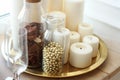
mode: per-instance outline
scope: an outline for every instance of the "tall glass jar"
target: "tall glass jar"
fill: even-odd
[[[43,14],[43,10],[41,2],[41,0],[24,0],[24,5],[18,17],[19,21],[20,27],[24,27],[26,28],[28,33],[27,32],[28,40],[28,53],[29,63],[28,67],[31,68],[40,68],[38,67],[42,68],[42,52],[44,43],[43,39],[44,41],[43,36],[44,38],[45,27],[41,21],[41,15]]]
[[[49,13],[42,15],[41,20],[42,18],[43,23],[47,24],[46,25],[46,30],[45,34],[44,39],[45,46],[43,50],[43,70],[46,74],[53,75],[60,75],[62,71],[64,60],[64,54],[67,59],[66,55],[66,51],[63,50],[68,50],[67,47],[68,46],[69,48],[68,44],[66,47],[66,41],[67,41],[69,45],[69,39],[68,41],[69,37],[68,38],[69,34],[69,30],[66,30],[65,25],[65,14],[60,12],[52,12],[50,13]],[[56,38],[58,39],[55,39]]]

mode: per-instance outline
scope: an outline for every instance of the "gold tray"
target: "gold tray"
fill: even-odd
[[[92,63],[89,67],[82,69],[80,69],[73,67],[68,63],[67,64],[63,66],[63,72],[59,75],[55,75],[51,76],[53,75],[48,75],[41,71],[42,70],[36,69],[27,69],[25,72],[32,75],[37,76],[45,77],[52,78],[60,78],[71,77],[76,76],[87,73],[97,68],[106,60],[107,56],[107,48],[104,42],[100,39],[100,42],[98,54],[96,58],[93,58]]]

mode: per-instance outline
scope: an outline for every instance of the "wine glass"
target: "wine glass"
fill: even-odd
[[[24,28],[18,28],[20,29],[16,30],[16,32],[12,32],[14,31],[12,29],[8,29],[5,34],[4,45],[5,53],[7,57],[7,64],[9,69],[10,67],[10,69],[13,73],[14,74],[13,78],[9,77],[4,80],[19,80],[19,75],[26,70],[28,63],[28,54],[27,39],[27,30]]]

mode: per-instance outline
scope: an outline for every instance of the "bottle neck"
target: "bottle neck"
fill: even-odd
[[[37,8],[38,6],[38,8],[42,7],[42,5],[41,0],[24,0],[24,7],[27,6],[25,7],[33,8]],[[33,1],[35,2],[32,2]]]
[[[44,15],[44,11],[42,7],[41,1],[33,3],[29,2],[28,2],[25,0],[24,1],[24,5],[19,15],[19,17],[18,17],[21,23],[23,22],[27,23],[32,22],[39,22],[42,20],[40,18],[43,13]],[[22,18],[23,18],[23,19],[22,20]]]
[[[25,2],[32,3],[37,3],[42,1],[40,0],[25,0]]]

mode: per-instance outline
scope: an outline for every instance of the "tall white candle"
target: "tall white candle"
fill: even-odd
[[[80,24],[78,28],[78,34],[79,32],[81,36],[81,40],[82,40],[84,36],[93,34],[93,29],[92,25],[85,23],[81,24]]]
[[[57,11],[62,11],[63,7],[63,0],[43,0],[43,6],[46,12]]]
[[[62,46],[64,50],[64,60],[63,61],[65,65],[68,61],[68,57],[69,53],[68,55],[69,50],[70,40],[70,31],[66,28],[59,28],[55,29],[55,30],[53,34],[53,41],[59,43],[61,46],[62,44]]]
[[[83,18],[84,6],[84,0],[63,0],[65,1],[64,4],[64,10],[67,16],[66,20],[67,18],[67,28],[73,31],[77,31],[78,25],[83,22]]]
[[[91,46],[88,44],[78,42],[73,44],[72,43],[70,50],[70,59],[69,60],[71,65],[77,68],[84,68],[90,66],[90,65],[92,61],[92,50],[93,50]]]
[[[89,36],[85,36],[83,39],[83,42],[89,44],[93,47],[93,50],[92,57],[96,57],[98,53],[99,41],[99,39],[95,36],[91,35],[87,35]]]
[[[72,31],[71,30],[70,39],[70,45],[71,45],[76,42],[79,42],[80,40],[80,34],[78,32]]]

